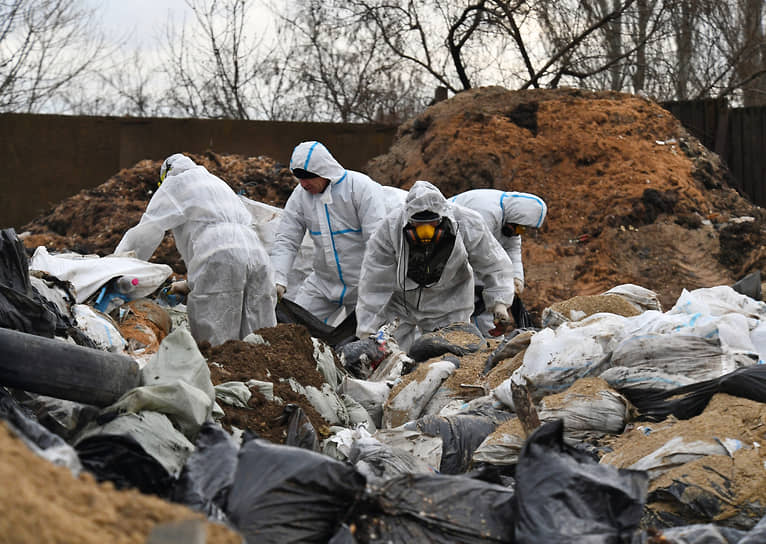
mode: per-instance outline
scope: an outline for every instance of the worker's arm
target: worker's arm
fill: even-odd
[[[293,191],[285,206],[280,219],[271,253],[271,259],[275,274],[275,282],[280,285],[287,286],[287,281],[296,256],[305,235],[307,222],[301,196],[297,191]]]
[[[365,177],[354,180],[355,184],[353,196],[355,202],[357,213],[362,230],[362,233],[365,244],[369,242],[370,237],[380,224],[386,214],[386,199],[388,198],[383,189],[379,184]]]
[[[398,256],[396,250],[399,246],[395,238],[397,216],[384,219],[378,228],[368,241],[361,267],[356,309],[357,327],[357,336],[363,335],[371,331],[375,331],[391,317],[386,315],[386,309],[389,301],[397,285],[397,264]]]
[[[513,264],[513,277],[520,279],[523,283],[524,277],[521,248],[522,244],[521,235],[515,235],[517,236],[506,237],[503,246],[506,252]]]
[[[499,303],[511,306],[514,297],[513,264],[508,255],[500,244],[490,232],[484,221],[474,212],[467,210],[462,218],[460,231],[468,254],[469,261],[475,273],[484,286],[483,293],[484,300],[487,308],[493,308]]]
[[[134,251],[137,258],[148,261],[162,240],[166,231],[171,229],[183,223],[185,218],[182,208],[173,196],[171,183],[167,182],[159,188],[150,201],[139,223],[127,231],[115,250],[114,254],[121,254]]]

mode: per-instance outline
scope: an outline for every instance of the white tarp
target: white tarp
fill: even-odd
[[[143,298],[157,290],[172,273],[172,268],[168,265],[151,263],[131,257],[114,255],[103,257],[73,253],[50,254],[45,246],[39,246],[35,251],[30,262],[30,271],[40,271],[45,272],[61,280],[68,281],[73,285],[76,302],[81,303],[97,292],[99,288],[113,278],[120,276],[125,276],[139,280],[134,290],[128,295],[130,299]]]

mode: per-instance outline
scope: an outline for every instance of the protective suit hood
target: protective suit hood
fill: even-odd
[[[347,172],[338,162],[324,145],[316,141],[309,141],[300,143],[296,146],[292,154],[289,167],[291,171],[299,168],[313,173],[323,178],[329,179],[331,183],[338,183],[346,177]]]
[[[165,159],[162,166],[162,170],[166,171],[166,176],[172,176],[180,174],[193,168],[198,165],[191,159],[180,153],[176,153]]]
[[[500,199],[500,204],[503,211],[503,223],[512,223],[537,228],[541,226],[547,214],[547,206],[541,198],[533,194],[517,192],[505,192]]]
[[[405,205],[406,213],[404,219],[405,224],[415,214],[420,212],[427,211],[435,212],[442,217],[447,217],[451,220],[454,220],[450,205],[438,188],[428,181],[418,180],[409,191],[406,198]]]

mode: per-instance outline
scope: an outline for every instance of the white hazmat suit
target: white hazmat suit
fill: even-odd
[[[507,223],[511,223],[539,229],[547,215],[547,205],[541,198],[533,194],[518,192],[506,192],[494,189],[473,189],[452,197],[450,201],[478,212],[485,221],[492,235],[498,240],[513,262],[513,277],[520,279],[523,283],[524,277],[521,249],[521,235],[505,236],[502,232],[503,226]]]
[[[190,330],[195,340],[218,345],[229,339],[240,340],[257,328],[276,326],[274,276],[269,258],[255,231],[251,227],[251,214],[241,200],[226,183],[182,154],[173,154],[162,165],[167,175],[151,199],[139,223],[127,231],[115,250],[115,254],[133,251],[139,259],[148,260],[161,242],[167,230],[172,230],[177,248],[187,267],[187,280],[191,290],[186,301]]]
[[[506,192],[494,189],[473,189],[454,196],[450,201],[478,212],[483,218],[492,234],[499,242],[513,263],[513,277],[516,294],[520,296],[524,285],[524,271],[522,259],[522,236],[517,234],[508,236],[503,233],[504,224],[511,223],[539,229],[547,215],[547,205],[541,198],[533,194],[520,192]],[[494,326],[491,312],[485,311],[476,316],[474,323],[486,337],[490,331]],[[477,285],[481,285],[477,278]]]
[[[399,327],[393,334],[405,351],[420,334],[438,329],[455,322],[468,322],[474,308],[474,272],[485,285],[484,298],[488,307],[494,307],[498,304],[510,305],[513,301],[512,263],[479,214],[469,209],[448,202],[434,185],[426,181],[417,181],[409,191],[405,204],[398,212],[387,216],[370,240],[363,260],[359,286],[359,300],[357,304],[357,336],[362,337],[376,330],[385,323],[399,319]],[[454,245],[436,282],[424,285],[410,278],[407,270],[411,248],[405,237],[404,231],[413,215],[426,211],[434,212],[444,219],[443,226],[455,237]]]
[[[271,253],[277,284],[285,285],[304,234],[308,230],[314,244],[313,270],[294,295],[288,292],[289,298],[323,321],[336,325],[341,318],[355,309],[360,265],[368,240],[386,213],[387,202],[392,198],[384,193],[382,186],[363,173],[344,169],[322,143],[314,141],[301,142],[294,150],[290,162],[290,170],[302,169],[330,181],[322,193],[313,194],[299,185],[294,189],[285,206]]]

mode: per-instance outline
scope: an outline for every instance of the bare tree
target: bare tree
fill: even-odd
[[[296,31],[296,41],[291,64],[296,73],[305,104],[315,120],[400,122],[422,108],[431,92],[420,81],[419,74],[402,67],[400,59],[393,57],[383,43],[380,29],[374,25],[357,25],[350,11],[329,5],[321,0],[306,0],[293,14],[282,16],[285,24]]]
[[[61,107],[67,94],[82,78],[86,77],[105,53],[104,40],[97,30],[94,11],[82,7],[80,2],[69,0],[11,0],[0,3],[0,111],[37,112]]]
[[[193,13],[193,21],[188,25],[168,25],[164,65],[168,80],[167,100],[172,110],[193,117],[249,119],[257,118],[291,120],[305,119],[305,115],[297,108],[296,79],[290,66],[292,35],[277,27],[275,40],[254,33],[252,9],[257,3],[247,0],[186,0]]]

